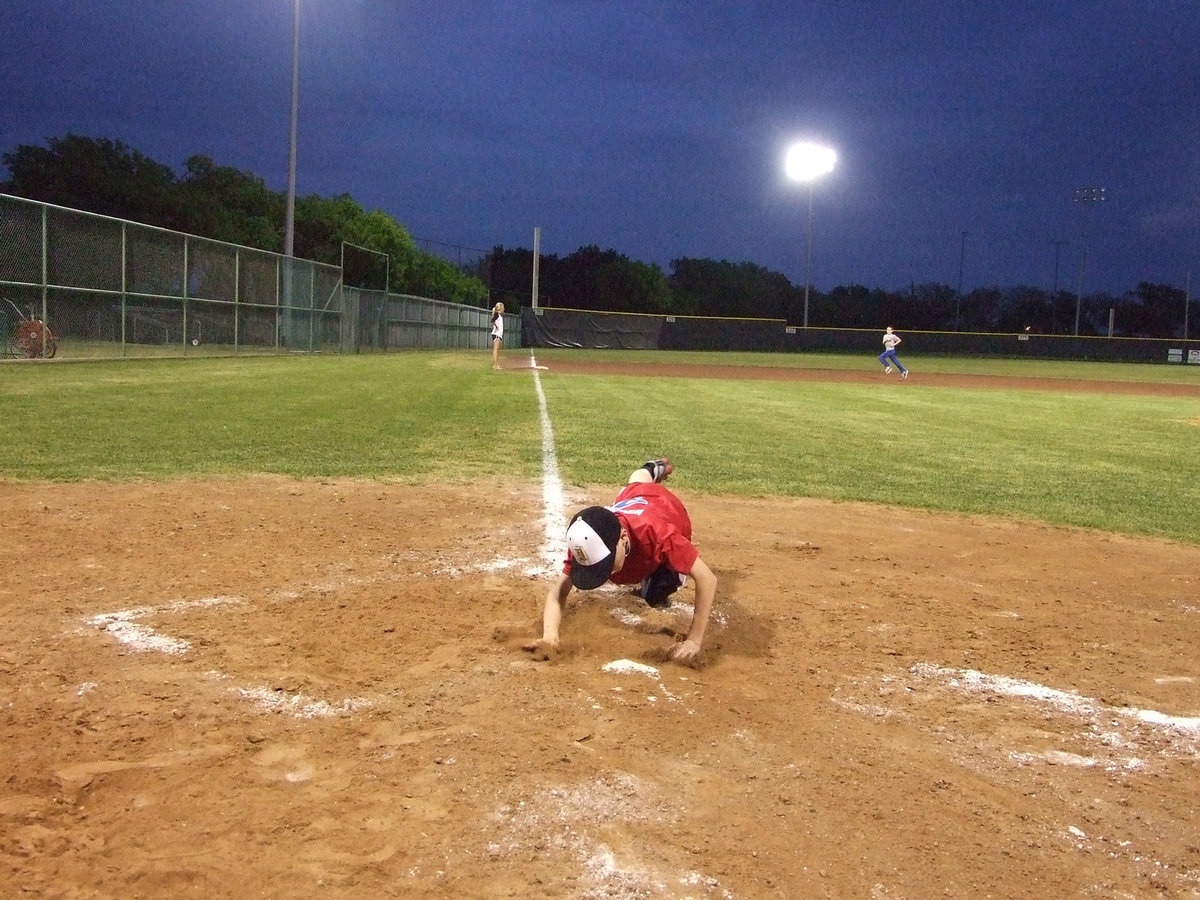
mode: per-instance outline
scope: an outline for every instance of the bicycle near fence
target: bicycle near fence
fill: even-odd
[[[53,358],[57,351],[57,342],[49,327],[42,321],[31,314],[27,315],[13,302],[7,298],[0,298],[0,337],[2,341],[4,358]]]

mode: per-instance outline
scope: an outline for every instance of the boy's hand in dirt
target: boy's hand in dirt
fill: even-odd
[[[676,644],[670,649],[669,654],[671,659],[681,662],[688,662],[693,661],[700,651],[700,645],[694,640],[689,639]]]
[[[524,650],[530,653],[535,661],[546,661],[554,659],[558,655],[559,649],[559,643],[540,639],[535,642],[523,646]]]

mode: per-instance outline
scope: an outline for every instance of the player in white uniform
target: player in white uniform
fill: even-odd
[[[907,379],[909,372],[901,363],[895,353],[895,347],[901,342],[901,338],[893,332],[892,327],[888,326],[882,338],[882,342],[885,350],[878,358],[880,362],[884,367],[885,374],[890,374],[894,364],[899,370],[903,379]]]
[[[492,344],[492,357],[493,369],[500,370],[499,358],[500,350],[502,345],[504,325],[503,315],[505,308],[503,302],[497,302],[493,308],[491,316],[491,331],[490,336]]]

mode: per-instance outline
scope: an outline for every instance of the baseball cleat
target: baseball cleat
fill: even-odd
[[[662,458],[646,462],[643,466],[651,473],[654,483],[660,483],[666,479],[673,471],[673,467],[668,458]]]
[[[889,374],[892,372],[892,368],[890,365],[886,366],[885,367],[885,374]]]

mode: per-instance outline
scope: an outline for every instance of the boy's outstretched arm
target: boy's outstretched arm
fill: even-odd
[[[716,576],[702,559],[698,558],[688,574],[695,580],[695,602],[692,622],[685,640],[675,645],[670,652],[671,658],[683,662],[690,661],[698,655],[702,645],[707,624],[714,601],[717,584]]]
[[[536,642],[525,646],[526,650],[541,655],[546,658],[559,648],[559,631],[566,600],[572,587],[570,576],[566,574],[561,574],[548,590],[545,599],[543,613],[543,629],[542,638]]]

